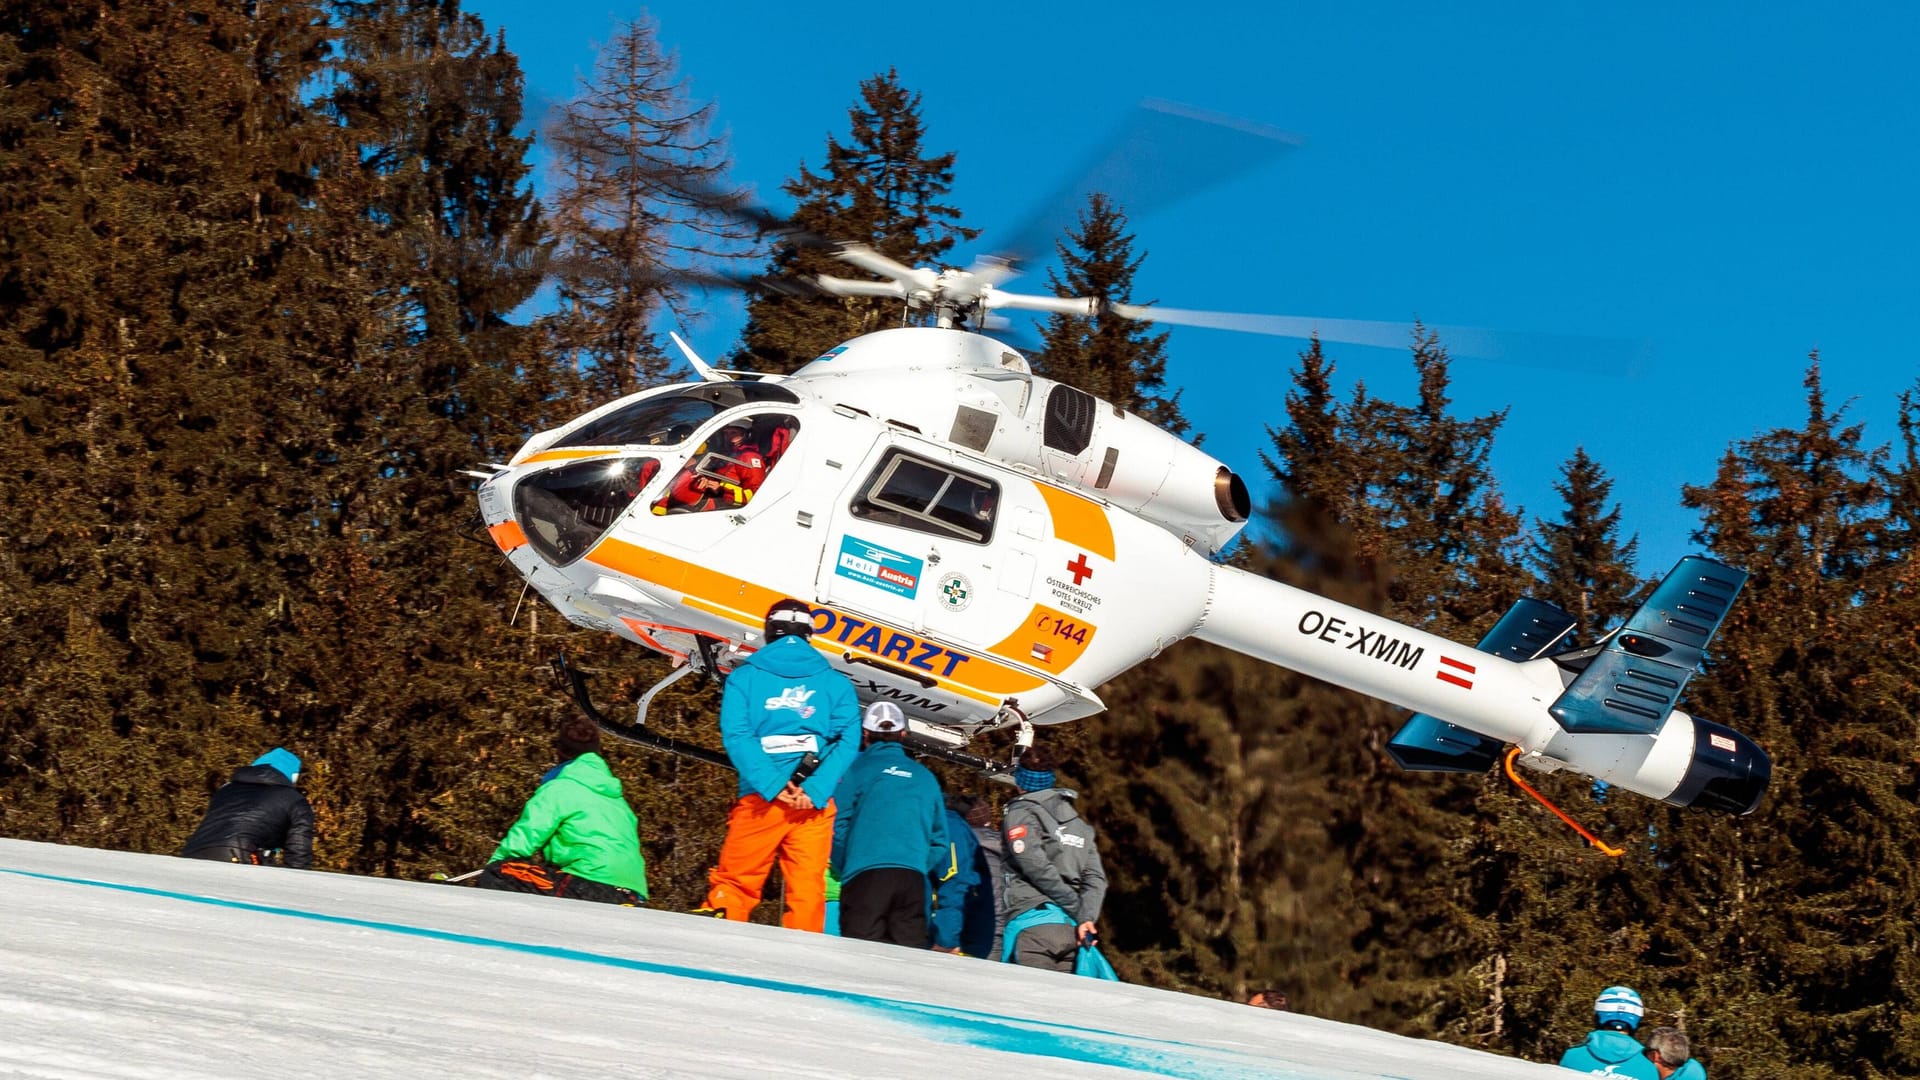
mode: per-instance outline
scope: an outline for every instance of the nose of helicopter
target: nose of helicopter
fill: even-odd
[[[639,496],[646,484],[657,474],[661,462],[651,457],[593,458],[501,474],[482,486],[481,502],[494,542],[510,554],[523,544],[541,560],[556,568],[570,565],[593,547]]]

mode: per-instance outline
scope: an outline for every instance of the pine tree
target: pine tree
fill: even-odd
[[[549,224],[557,244],[553,268],[562,309],[544,322],[555,344],[595,386],[594,398],[612,398],[661,381],[669,365],[649,326],[664,309],[684,319],[689,315],[683,283],[715,256],[733,253],[744,237],[739,226],[713,208],[729,165],[724,138],[712,133],[713,105],[691,100],[674,57],[662,51],[656,22],[645,17],[625,24],[597,57],[594,74],[546,127],[559,178]]]
[[[1311,338],[1308,349],[1298,354],[1299,366],[1295,369],[1285,403],[1288,424],[1279,428],[1268,424],[1265,429],[1273,448],[1261,451],[1261,461],[1273,480],[1283,488],[1289,499],[1310,501],[1324,508],[1334,508],[1350,501],[1351,464],[1341,429],[1341,406],[1332,391],[1331,378],[1336,367],[1326,356],[1318,336]]]
[[[848,143],[829,137],[824,171],[816,174],[802,164],[799,177],[784,184],[784,190],[799,201],[791,223],[803,233],[841,243],[861,242],[900,262],[914,266],[938,263],[959,240],[972,239],[978,232],[958,225],[959,211],[940,201],[951,190],[955,154],[924,156],[920,95],[903,88],[894,69],[861,82],[859,102],[849,110],[851,134]],[[789,373],[846,339],[900,322],[900,301],[865,298],[814,298],[771,292],[754,296],[748,303],[741,364]],[[806,241],[790,238],[777,242],[768,276],[794,280],[820,274],[845,275],[847,267]]]
[[[1566,504],[1559,522],[1535,521],[1541,536],[1532,543],[1529,560],[1542,581],[1536,596],[1577,617],[1579,640],[1590,643],[1631,610],[1632,596],[1639,584],[1632,568],[1637,549],[1637,537],[1619,542],[1620,507],[1605,507],[1613,485],[1602,467],[1588,456],[1582,446],[1561,468],[1562,480],[1554,486]]]
[[[1915,1013],[1915,831],[1913,742],[1920,733],[1911,686],[1904,690],[1882,655],[1889,596],[1876,590],[1874,568],[1888,563],[1874,538],[1885,533],[1886,493],[1873,483],[1885,453],[1865,447],[1863,430],[1827,408],[1817,353],[1806,372],[1807,418],[1803,427],[1764,432],[1729,451],[1713,484],[1686,487],[1684,502],[1703,511],[1701,539],[1720,558],[1751,572],[1745,592],[1723,627],[1706,677],[1689,687],[1690,712],[1735,721],[1772,755],[1774,771],[1766,806],[1754,820],[1698,822],[1668,832],[1666,885],[1690,900],[1666,911],[1669,929],[1698,949],[1703,963],[1674,972],[1669,985],[1699,1016],[1716,1075],[1912,1075],[1920,1066],[1915,1039],[1902,1017]]]
[[[0,289],[0,422],[20,485],[0,501],[0,535],[9,535],[9,616],[0,626],[0,669],[12,690],[0,712],[7,757],[0,765],[0,829],[9,835],[164,851],[184,836],[181,815],[197,814],[207,776],[232,767],[235,746],[261,746],[290,569],[272,557],[293,520],[275,482],[285,461],[276,430],[290,376],[285,312],[298,306],[300,284],[291,270],[311,190],[308,166],[329,135],[305,124],[301,95],[325,47],[312,7],[292,2],[263,9],[212,2],[173,6],[29,5],[0,37],[9,90],[0,118],[0,204],[5,204],[5,287]]]
[[[1070,228],[1064,242],[1055,242],[1063,272],[1049,271],[1049,284],[1055,296],[1092,298],[1102,302],[1094,316],[1052,315],[1043,329],[1043,349],[1031,359],[1036,373],[1078,388],[1147,419],[1174,434],[1184,434],[1190,426],[1179,407],[1180,391],[1164,395],[1167,333],[1152,334],[1150,322],[1122,318],[1107,309],[1111,303],[1132,303],[1133,279],[1146,255],[1136,255],[1124,212],[1106,196],[1095,193],[1079,213],[1077,228]]]
[[[1365,498],[1386,537],[1383,551],[1394,570],[1390,594],[1394,611],[1440,634],[1472,638],[1485,629],[1481,622],[1490,611],[1495,617],[1523,593],[1530,580],[1520,564],[1520,515],[1506,508],[1487,463],[1494,438],[1506,411],[1461,420],[1450,413],[1451,361],[1437,336],[1416,325],[1411,358],[1419,377],[1418,401],[1409,407],[1380,401],[1354,404],[1346,413],[1346,437],[1373,461]]]
[[[311,596],[297,616],[308,624],[297,664],[317,690],[291,723],[319,752],[318,786],[338,785],[323,838],[334,864],[392,873],[435,867],[460,828],[470,828],[458,850],[477,851],[476,833],[503,828],[514,811],[472,799],[497,776],[471,766],[475,740],[535,758],[546,754],[545,725],[560,707],[532,661],[491,628],[505,621],[521,585],[492,546],[462,538],[475,510],[459,470],[509,454],[539,425],[578,406],[548,397],[565,386],[529,330],[508,318],[538,286],[545,242],[527,179],[527,139],[513,133],[521,115],[518,61],[454,4],[337,5],[341,59],[323,107],[351,144],[320,171],[330,228],[314,242],[344,269],[362,299],[340,298],[358,325],[335,347],[329,397],[328,491],[314,548]]]
[[[1585,1005],[1606,985],[1621,982],[1643,985],[1642,965],[1674,962],[1687,948],[1664,929],[1661,866],[1668,858],[1659,839],[1672,820],[1666,809],[1636,797],[1610,797],[1608,788],[1577,775],[1527,773],[1526,781],[1626,855],[1615,860],[1591,848],[1526,794],[1502,782],[1480,791],[1473,813],[1480,823],[1461,857],[1469,869],[1462,935],[1480,959],[1440,1030],[1468,1045],[1548,1060],[1583,1036],[1589,1019]],[[1537,595],[1579,617],[1580,635],[1588,643],[1629,609],[1636,582],[1629,568],[1636,542],[1617,540],[1619,509],[1604,509],[1611,485],[1600,465],[1577,449],[1555,487],[1567,503],[1560,523],[1541,522],[1529,558],[1543,576]]]
[[[1475,640],[1522,591],[1527,581],[1518,564],[1518,515],[1506,509],[1486,463],[1502,414],[1463,420],[1450,414],[1448,356],[1433,335],[1417,329],[1412,357],[1420,377],[1419,399],[1411,407],[1380,400],[1359,386],[1347,402],[1335,402],[1330,386],[1331,365],[1316,342],[1303,354],[1287,404],[1289,424],[1268,430],[1274,447],[1264,460],[1272,474],[1287,485],[1287,498],[1274,510],[1279,535],[1288,538],[1295,563],[1311,574],[1305,588],[1351,592],[1350,603],[1463,640]],[[1323,813],[1345,872],[1341,901],[1350,915],[1341,984],[1327,990],[1340,1004],[1342,1018],[1421,1035],[1449,1029],[1485,974],[1472,907],[1473,878],[1461,859],[1476,830],[1475,801],[1485,785],[1456,775],[1404,775],[1385,754],[1385,745],[1406,714],[1344,693],[1295,703],[1302,723],[1314,732],[1314,750],[1339,764]]]

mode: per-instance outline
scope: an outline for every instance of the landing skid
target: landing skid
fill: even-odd
[[[555,655],[551,666],[555,677],[578,708],[602,731],[622,741],[685,757],[732,770],[734,766],[724,752],[662,735],[646,727],[644,723],[648,707],[656,695],[670,685],[696,670],[706,673],[714,671],[714,657],[706,650],[707,642],[702,638],[702,661],[681,665],[653,686],[640,700],[634,724],[625,724],[610,720],[593,702],[584,673],[568,664],[564,655]],[[998,762],[924,735],[910,732],[906,740],[907,748],[917,756],[936,759],[977,770],[991,778],[1005,778],[1011,774],[1012,764]],[[1031,725],[1026,725],[1024,738],[1031,743]]]
[[[724,752],[662,735],[645,727],[641,723],[623,724],[610,720],[594,704],[587,686],[585,674],[570,666],[562,654],[553,659],[552,668],[556,678],[583,713],[604,732],[622,741],[674,754],[729,769],[734,767]],[[693,669],[690,665],[678,669],[654,687],[643,697],[638,718],[644,718],[644,708],[660,690]]]
[[[910,734],[904,742],[908,750],[917,756],[925,758],[934,758],[977,770],[991,777],[1010,773],[1012,766],[941,744],[924,740]]]

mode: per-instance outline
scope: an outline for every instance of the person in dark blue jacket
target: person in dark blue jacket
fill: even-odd
[[[948,840],[945,857],[931,875],[934,885],[931,949],[951,953],[963,953],[961,944],[966,896],[979,884],[978,846],[962,812],[956,808],[956,800],[965,797],[956,794],[947,796],[943,819]]]
[[[1558,1064],[1563,1068],[1591,1074],[1634,1078],[1638,1080],[1662,1080],[1646,1053],[1646,1048],[1633,1036],[1645,1014],[1640,994],[1627,986],[1611,986],[1602,991],[1595,1003],[1596,1028],[1583,1043],[1567,1050]]]
[[[765,620],[765,644],[726,677],[719,723],[724,746],[739,775],[738,796],[728,816],[728,831],[712,872],[706,905],[695,912],[745,922],[761,898],[763,885],[777,857],[780,863],[786,904],[782,926],[822,933],[825,920],[825,875],[835,833],[832,794],[858,753],[859,707],[851,681],[831,667],[809,641],[815,624],[810,604],[786,599],[771,605]],[[795,783],[796,771],[809,753],[819,762],[810,775]]]
[[[932,949],[974,957],[998,959],[994,951],[996,923],[995,882],[989,867],[989,857],[970,821],[979,801],[966,793],[950,793],[947,797],[946,825],[949,838],[949,859],[942,871],[949,876],[936,884]]]
[[[905,753],[906,720],[900,708],[888,701],[869,704],[862,721],[865,747],[834,792],[835,815],[831,867],[841,883],[840,935],[925,949],[928,939],[929,878],[942,881],[949,873],[950,853],[942,792],[931,771]]]

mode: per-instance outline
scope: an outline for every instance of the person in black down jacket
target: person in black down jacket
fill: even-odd
[[[301,760],[287,749],[277,747],[235,771],[230,780],[215,792],[205,816],[180,853],[186,858],[264,865],[276,850],[283,851],[285,866],[297,869],[311,868],[314,815],[306,796],[295,786],[300,772]]]

